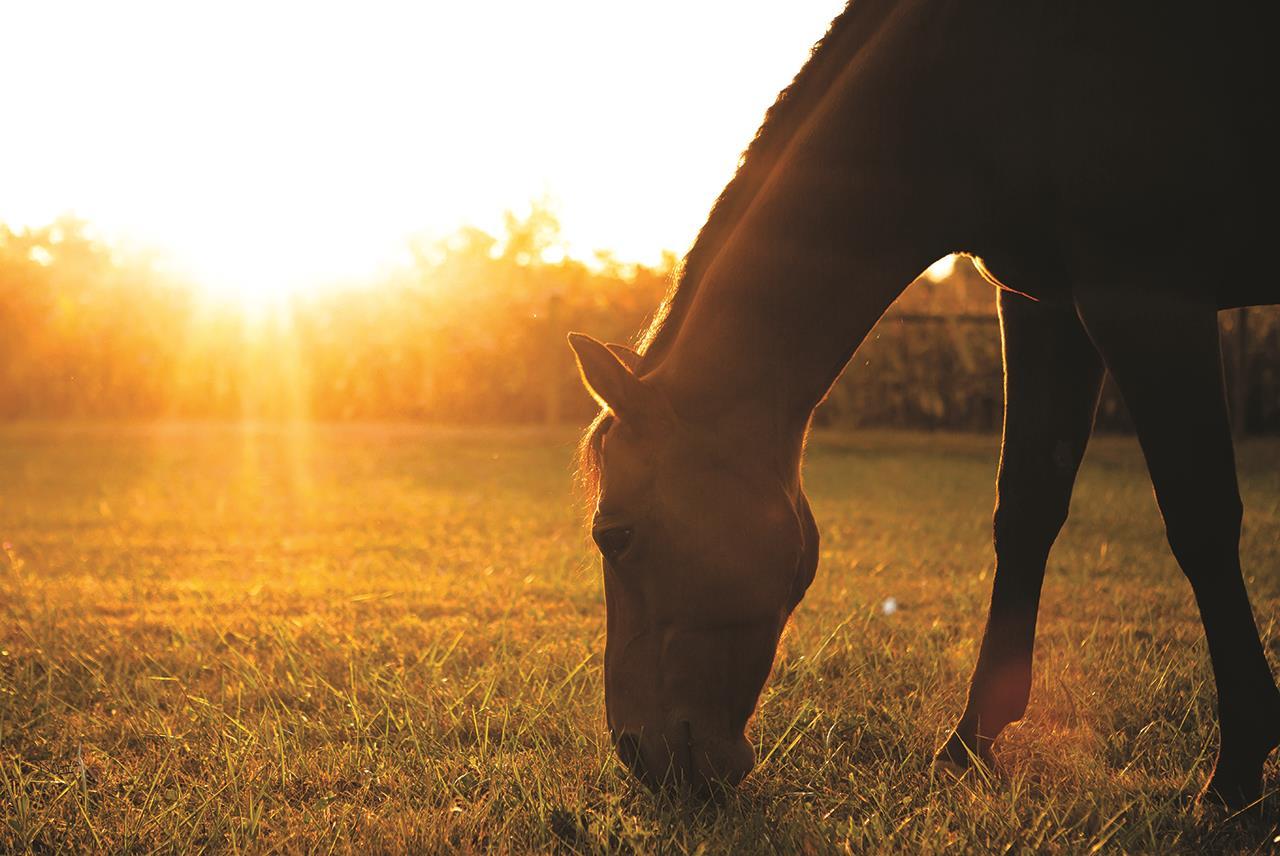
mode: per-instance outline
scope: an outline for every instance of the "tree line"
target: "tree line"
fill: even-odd
[[[669,287],[677,259],[669,254],[656,266],[628,265],[602,253],[590,264],[560,256],[558,222],[549,209],[536,205],[525,216],[507,215],[501,235],[465,227],[443,240],[414,242],[411,266],[347,288],[296,296],[260,317],[207,297],[145,253],[126,253],[93,237],[86,224],[68,216],[42,228],[0,229],[0,418],[423,420],[450,423],[583,422],[595,408],[580,387],[563,334],[575,328],[608,340],[630,342],[645,326]],[[998,430],[1001,410],[1000,346],[992,289],[963,261],[946,278],[915,282],[874,330],[817,414],[819,425],[904,427]],[[1280,432],[1280,314],[1252,309],[1246,348],[1232,347],[1233,316],[1224,315],[1229,371],[1247,400],[1237,410],[1252,431]],[[1112,390],[1107,392],[1098,416],[1103,427],[1125,427],[1124,407]]]

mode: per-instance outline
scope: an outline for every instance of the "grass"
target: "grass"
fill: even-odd
[[[1189,589],[1169,554],[1140,458],[1131,439],[1099,438],[1084,467],[1071,519],[1049,563],[1030,715],[1002,740],[1003,779],[952,783],[933,777],[928,760],[961,708],[990,585],[989,518],[997,443],[994,438],[888,434],[820,437],[811,450],[806,477],[825,540],[819,575],[786,638],[751,732],[762,764],[724,806],[687,805],[652,796],[626,779],[605,738],[601,678],[604,620],[600,579],[570,489],[570,434],[384,427],[134,427],[13,425],[0,435],[0,851],[437,852],[1143,852],[1268,851],[1279,831],[1271,819],[1207,818],[1186,804],[1207,775],[1214,751],[1212,676]],[[1274,665],[1280,657],[1280,442],[1252,441],[1239,454],[1247,512],[1244,552],[1254,604]],[[902,607],[890,616],[880,606],[890,596]]]

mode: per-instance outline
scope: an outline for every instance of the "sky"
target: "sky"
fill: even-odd
[[[37,226],[69,211],[91,222],[103,237],[156,248],[211,288],[227,290],[303,290],[313,283],[360,276],[400,257],[409,235],[445,235],[464,223],[499,231],[502,212],[545,197],[559,214],[569,254],[584,259],[605,248],[624,260],[653,262],[663,250],[685,251],[776,94],[793,77],[844,1],[655,0],[644,4],[606,0],[363,2],[88,2],[0,0],[0,78],[5,84],[0,130],[0,223]]]

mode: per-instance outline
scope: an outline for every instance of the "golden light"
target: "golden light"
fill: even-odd
[[[536,4],[518,2],[325,4],[236,2],[209,4],[83,1],[19,4],[7,11],[0,33],[0,76],[19,85],[7,89],[5,155],[0,161],[0,222],[34,225],[71,210],[107,234],[159,248],[218,295],[259,306],[396,261],[409,234],[446,234],[464,222],[496,230],[503,210],[549,195],[557,207],[569,253],[584,260],[603,247],[625,260],[656,261],[664,247],[681,251],[688,245],[775,94],[792,76],[843,1],[811,0],[789,4],[714,2],[633,5],[565,0]]]
[[[924,276],[936,282],[944,280],[951,275],[954,270],[958,257],[956,254],[949,254],[930,265],[924,273]]]

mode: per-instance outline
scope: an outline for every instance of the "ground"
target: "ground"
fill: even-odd
[[[604,618],[600,577],[571,488],[571,433],[402,427],[68,426],[17,424],[0,429],[0,851],[621,852],[1143,852],[1268,851],[1278,833],[1274,811],[1260,819],[1208,817],[1187,804],[1209,771],[1216,742],[1212,678],[1190,591],[1169,554],[1140,457],[1131,438],[1099,438],[1085,462],[1070,521],[1049,563],[1031,709],[1000,745],[1003,777],[954,783],[932,774],[929,759],[961,709],[984,614],[993,560],[989,540],[996,438],[878,433],[818,437],[808,454],[807,480],[824,539],[819,574],[786,637],[751,731],[761,765],[724,805],[690,805],[653,797],[627,779],[605,738],[601,678]],[[1273,667],[1280,663],[1280,441],[1254,440],[1242,446],[1246,573]]]

